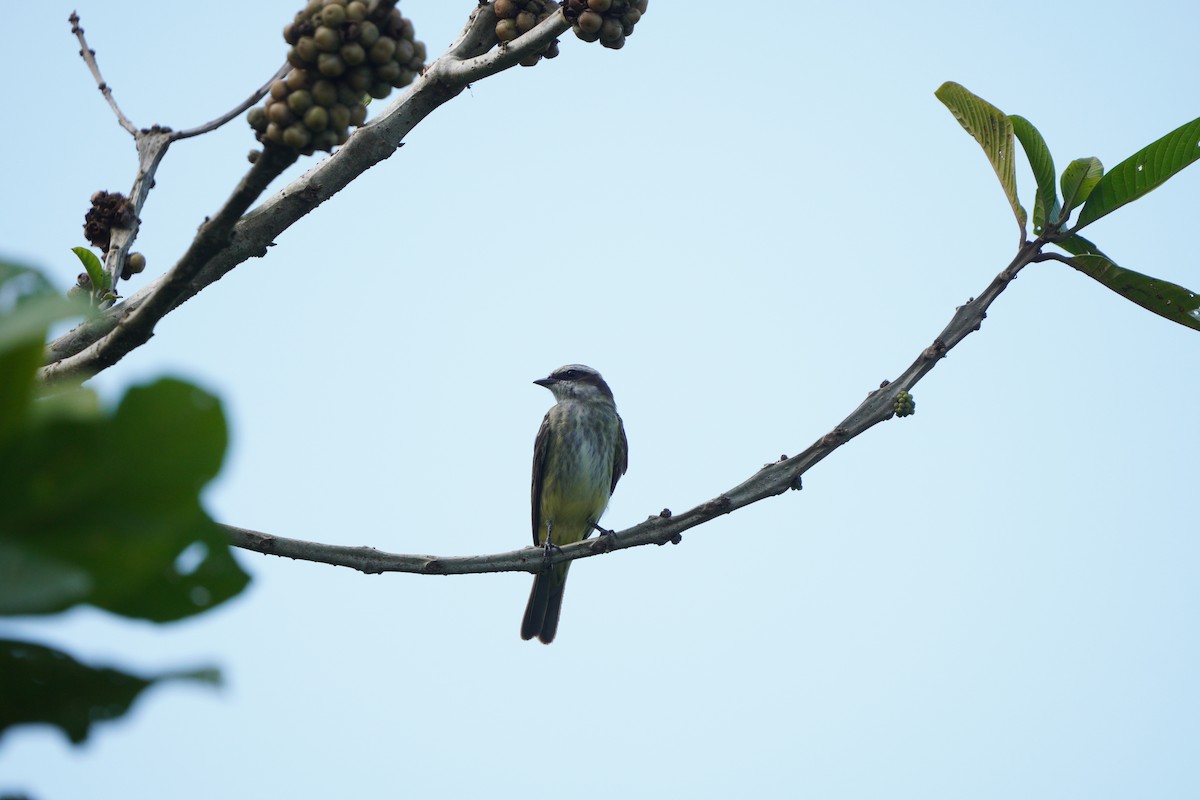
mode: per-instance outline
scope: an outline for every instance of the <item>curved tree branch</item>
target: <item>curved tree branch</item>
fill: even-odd
[[[265,97],[274,81],[281,79],[286,75],[291,66],[286,62],[258,89],[241,103],[215,119],[195,127],[173,133],[173,139],[179,140],[207,133],[218,128],[247,111]]]
[[[116,116],[119,124],[132,135],[136,136],[138,131],[135,125],[124,114],[117,103],[109,85],[104,79],[100,71],[95,55],[95,51],[88,46],[83,29],[80,25],[80,18],[74,10],[67,20],[71,23],[71,31],[77,38],[81,46],[80,55],[84,60],[95,80],[100,90]]]
[[[356,569],[366,573],[399,572],[433,575],[468,574],[511,571],[538,572],[548,565],[649,544],[678,543],[684,531],[769,497],[800,489],[803,474],[845,443],[893,416],[897,395],[914,387],[950,350],[979,328],[990,306],[1025,266],[1041,259],[1040,252],[1046,238],[1023,243],[1011,263],[997,275],[977,298],[972,298],[958,308],[945,328],[899,377],[871,391],[863,402],[831,431],[798,455],[766,465],[740,484],[677,516],[666,510],[618,533],[567,545],[548,554],[539,546],[490,555],[451,557],[393,554],[366,547],[338,546],[287,538],[224,525],[232,545],[256,552]]]

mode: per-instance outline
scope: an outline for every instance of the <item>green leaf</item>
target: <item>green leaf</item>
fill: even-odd
[[[1067,218],[1073,209],[1084,203],[1102,178],[1103,172],[1103,167],[1100,161],[1093,157],[1073,160],[1064,171],[1061,180],[1063,196],[1063,221]]]
[[[109,288],[109,280],[98,257],[87,247],[75,247],[71,250],[76,254],[90,277],[93,289],[101,292]]]
[[[1014,129],[1009,117],[998,109],[954,82],[946,82],[934,93],[960,123],[980,144],[996,173],[1024,236],[1027,216],[1018,199],[1015,172],[1014,145]]]
[[[1033,214],[1034,234],[1039,235],[1044,232],[1047,221],[1056,221],[1060,210],[1057,194],[1053,159],[1044,139],[1036,128],[1026,119],[1017,115],[1008,115],[1014,131],[1025,152],[1037,183],[1037,191]]]
[[[1111,169],[1101,180],[1088,198],[1076,225],[1077,231],[1125,204],[1141,197],[1159,186],[1179,171],[1200,158],[1200,117],[1167,134]]]
[[[1167,319],[1200,332],[1200,296],[1183,287],[1118,266],[1092,243],[1080,236],[1075,235],[1055,243],[1074,255],[1069,261],[1076,269],[1129,300]]]
[[[85,741],[93,723],[115,719],[125,714],[140,694],[153,685],[167,681],[186,680],[216,685],[220,682],[219,673],[210,668],[145,677],[135,676],[113,668],[87,666],[62,651],[34,643],[0,639],[0,686],[4,686],[5,702],[0,704],[0,735],[13,726],[24,724],[49,724],[59,728],[75,745]]]
[[[9,589],[0,593],[0,614],[53,613],[85,602],[122,615],[164,622],[198,614],[238,594],[250,579],[234,560],[224,533],[200,507],[199,492],[219,471],[228,438],[223,414],[216,398],[187,383],[166,378],[151,385],[130,389],[115,412],[88,414],[84,404],[37,416],[0,445],[0,579],[22,588],[46,584],[40,594]]]
[[[18,425],[29,409],[34,392],[34,376],[41,363],[48,326],[55,321],[79,314],[82,307],[61,296],[39,272],[20,265],[0,261],[0,441],[4,440]]]

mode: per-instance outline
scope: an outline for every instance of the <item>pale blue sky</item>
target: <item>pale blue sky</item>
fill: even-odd
[[[255,582],[244,595],[213,614],[162,628],[79,609],[59,619],[4,621],[0,630],[66,648],[81,659],[147,672],[216,662],[228,677],[226,689],[161,688],[77,749],[51,729],[21,729],[0,741],[0,791],[27,790],[39,797],[559,797],[1188,798],[1200,795],[1200,579],[1195,516],[1200,337],[1140,310],[1058,263],[1028,268],[993,307],[985,324],[916,388],[917,416],[876,427],[807,474],[805,487],[685,534],[682,546],[630,550],[574,566],[558,640],[548,648],[517,638],[528,576],[385,577],[240,553]],[[533,437],[551,396],[529,382],[568,361],[596,366],[612,385],[630,437],[630,465],[604,521],[617,528],[712,498],[782,453],[795,454],[834,426],[882,379],[896,376],[1013,256],[1017,230],[986,159],[932,93],[950,79],[1040,127],[1059,166],[1092,154],[1109,166],[1200,113],[1195,50],[1200,10],[1185,2],[1021,4],[965,9],[961,3],[673,4],[657,0],[620,53],[565,38],[559,59],[480,82],[417,127],[399,152],[159,326],[154,340],[97,380],[105,395],[164,372],[188,377],[222,396],[234,435],[227,466],[206,500],[219,520],[283,535],[444,556],[502,551],[529,543],[528,480]],[[65,19],[74,6],[124,109],[138,125],[194,126],[240,101],[283,60],[279,31],[300,2],[176,4],[84,0],[76,6],[28,2],[9,9],[8,188],[0,221],[0,251],[41,265],[66,287],[91,192],[129,188],[135,157],[79,59]],[[157,276],[228,194],[255,142],[240,120],[210,136],[175,144],[159,174],[137,246]],[[1198,288],[1193,239],[1200,174],[1195,168],[1088,230],[1119,264]],[[462,26],[473,0],[402,0],[431,54],[440,53]],[[1033,180],[1018,173],[1027,207]]]

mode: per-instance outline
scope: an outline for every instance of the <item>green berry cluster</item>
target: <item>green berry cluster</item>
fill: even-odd
[[[496,38],[503,44],[509,42],[527,32],[557,11],[559,7],[556,0],[494,0],[494,10],[498,19],[495,29]],[[554,58],[559,54],[558,41],[554,40],[545,50],[527,57],[519,62],[523,66],[534,66],[542,58]]]
[[[898,417],[912,416],[915,412],[915,401],[911,395],[905,390],[901,390],[896,397],[893,406],[894,411]]]
[[[382,99],[394,89],[408,85],[424,67],[426,52],[423,42],[415,41],[413,25],[395,7],[396,0],[311,0],[282,31],[290,47],[287,58],[292,68],[284,78],[273,83],[264,104],[249,111],[248,120],[261,142],[282,145],[309,155],[317,150],[330,151],[347,140],[350,129],[365,122],[367,97]]]
[[[599,41],[605,48],[618,49],[624,46],[625,38],[633,33],[636,24],[646,12],[648,0],[566,0],[563,9],[564,16],[573,23],[573,30],[577,37],[588,42]]]

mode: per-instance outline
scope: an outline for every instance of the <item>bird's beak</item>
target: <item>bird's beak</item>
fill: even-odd
[[[548,388],[552,386],[558,382],[555,379],[548,377],[533,381],[534,384]]]

